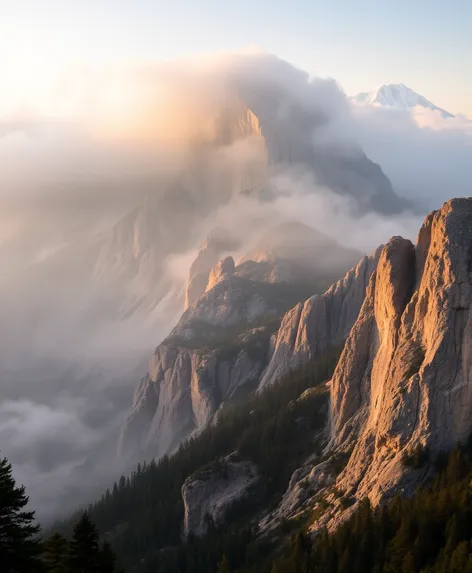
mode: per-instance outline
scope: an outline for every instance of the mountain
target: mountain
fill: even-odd
[[[331,348],[342,347],[360,311],[371,276],[375,272],[382,247],[380,247],[368,257],[366,256],[340,280],[335,283],[323,294],[316,294],[305,301],[301,302],[283,316],[280,327],[274,337],[271,359],[259,383],[259,389],[263,389],[292,372],[305,365]]]
[[[466,443],[472,430],[470,386],[470,352],[472,288],[471,274],[472,214],[472,198],[452,199],[427,217],[419,233],[416,245],[400,237],[393,237],[382,250],[376,272],[372,274],[361,311],[350,333],[330,383],[330,423],[326,457],[344,459],[339,476],[311,499],[300,502],[300,483],[316,491],[320,474],[327,471],[325,464],[309,463],[290,485],[276,515],[287,518],[300,512],[305,504],[318,506],[321,497],[329,503],[310,526],[314,531],[324,525],[335,528],[355,511],[366,497],[374,507],[384,503],[397,493],[412,494],[417,486],[428,482],[434,474],[434,463],[442,453],[450,451],[457,443]],[[344,508],[334,501],[339,496],[349,501]]]
[[[176,326],[154,352],[148,375],[142,379],[136,391],[132,411],[122,430],[118,455],[122,459],[139,459],[144,456],[157,457],[171,453],[183,440],[201,430],[230,403],[243,399],[256,388],[275,348],[280,349],[281,343],[273,347],[272,336],[278,329],[283,314],[297,302],[313,292],[322,292],[333,279],[343,274],[359,257],[359,252],[344,248],[328,237],[302,224],[291,222],[271,228],[236,264],[231,256],[222,259],[212,269],[199,275],[202,279],[199,293],[195,291],[195,281],[190,280],[195,301],[187,308]],[[201,269],[215,242],[206,242],[191,269]],[[368,265],[365,260],[358,271],[364,278],[368,273],[367,266],[374,267],[375,261]],[[348,291],[355,278],[349,276],[340,290]],[[342,343],[346,326],[335,342]],[[230,242],[220,243],[221,247],[231,248]]]
[[[380,86],[373,91],[360,93],[350,99],[360,104],[387,106],[396,109],[407,110],[417,106],[437,111],[445,118],[450,118],[455,117],[451,113],[437,106],[428,100],[423,96],[417,93],[402,83],[399,84],[389,83]]]
[[[123,477],[120,487],[89,509],[100,529],[113,542],[130,571],[173,572],[182,561],[194,562],[192,572],[214,571],[225,552],[235,571],[271,571],[271,561],[294,549],[291,532],[323,533],[320,542],[327,547],[332,539],[342,539],[345,522],[355,535],[371,527],[371,519],[387,519],[393,528],[399,511],[419,512],[412,531],[423,530],[423,519],[432,519],[438,528],[449,501],[470,473],[470,455],[455,444],[467,444],[472,430],[471,400],[472,198],[452,199],[426,217],[415,244],[401,237],[393,237],[322,295],[317,295],[287,311],[274,335],[259,347],[260,338],[245,338],[244,352],[253,356],[263,348],[267,365],[278,355],[268,381],[237,404],[225,407],[204,429],[180,447],[175,454],[134,473],[128,485]],[[214,406],[208,392],[225,378],[226,369],[213,370],[215,350],[231,360],[242,351],[232,327],[247,323],[248,313],[276,317],[278,297],[268,296],[274,284],[265,286],[262,291],[234,274],[239,266],[224,260],[212,274],[217,283],[189,308],[165,345],[156,351],[155,369],[162,374],[150,374],[143,388],[161,387],[160,398],[172,395],[178,400],[207,395],[187,420],[206,419]],[[421,515],[421,503],[429,497],[428,488],[447,454],[455,448],[446,474],[432,486],[431,492],[443,491],[437,511],[429,505]],[[163,354],[190,352],[197,332],[209,332],[198,356],[175,360],[170,368],[162,368]],[[200,360],[184,388],[168,392],[176,376],[189,376],[193,360]],[[419,485],[427,489],[417,493],[415,506],[401,505],[398,495],[414,496]],[[197,321],[205,317],[210,300],[213,311],[206,330],[196,330]],[[371,513],[369,508],[388,505],[394,499],[392,509]],[[223,333],[230,334],[231,347],[221,347]],[[255,387],[268,371],[259,365]],[[396,554],[392,544],[385,555],[394,561]],[[336,348],[346,332],[347,337],[340,355]],[[427,547],[443,547],[442,535],[436,543]],[[460,506],[468,504],[471,496],[465,495]],[[403,539],[411,529],[402,527]],[[286,571],[306,571],[300,566]],[[161,420],[168,406],[155,419]],[[296,543],[309,543],[303,536]],[[372,571],[370,564],[360,570]],[[319,558],[329,561],[328,553]]]
[[[265,92],[232,85],[229,96],[208,109],[196,136],[186,142],[177,168],[156,163],[155,171],[137,174],[103,176],[98,182],[74,184],[63,181],[34,200],[2,205],[2,236],[0,240],[1,296],[0,371],[4,401],[20,401],[25,394],[41,407],[62,409],[64,404],[73,411],[66,413],[90,430],[72,434],[77,447],[62,447],[63,436],[57,433],[57,455],[49,456],[50,466],[39,456],[31,468],[21,440],[9,441],[8,457],[25,473],[26,486],[35,483],[34,502],[41,514],[67,510],[61,500],[56,506],[49,492],[57,490],[53,477],[63,482],[71,467],[90,467],[89,460],[101,460],[103,451],[116,452],[117,427],[124,421],[133,395],[133,381],[146,371],[146,358],[155,346],[166,338],[184,308],[190,308],[204,295],[209,295],[221,269],[216,269],[219,260],[233,255],[236,271],[227,284],[241,284],[240,294],[256,282],[261,300],[270,295],[269,308],[277,290],[276,310],[279,316],[296,302],[323,291],[356,263],[361,254],[346,258],[335,269],[328,268],[337,257],[319,257],[325,246],[311,242],[322,280],[316,282],[317,268],[301,268],[293,254],[301,245],[294,241],[291,255],[282,249],[290,244],[290,228],[285,229],[286,240],[257,246],[262,255],[253,252],[241,261],[272,226],[291,223],[280,209],[280,197],[325,193],[327,189],[343,197],[353,212],[399,213],[409,206],[395,191],[381,168],[370,160],[356,141],[347,141],[339,123],[337,103],[332,110],[322,89],[316,98],[297,98],[283,86],[270,87],[271,77],[261,78]],[[34,451],[42,451],[44,438],[37,432]],[[183,437],[201,424],[190,418]],[[203,247],[188,275],[189,264],[201,243]],[[215,397],[209,418],[226,396]],[[92,436],[85,452],[80,435]],[[84,401],[79,413],[69,404]],[[310,291],[299,287],[307,280],[311,281]],[[342,103],[348,113],[345,98],[335,88]],[[114,475],[116,467],[103,461]],[[163,450],[171,450],[175,444],[168,442]],[[70,192],[70,199],[64,200],[63,190]],[[289,288],[280,286],[282,282],[292,283]]]

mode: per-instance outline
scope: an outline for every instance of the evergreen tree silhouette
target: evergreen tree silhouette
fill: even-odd
[[[43,545],[43,559],[48,573],[68,573],[67,564],[69,545],[67,540],[63,536],[58,533],[55,533],[45,541]]]
[[[28,497],[23,486],[17,487],[13,477],[11,464],[4,457],[0,462],[0,568],[3,573],[13,573],[22,572],[35,573],[42,570],[42,563],[40,557],[41,547],[38,535],[40,530],[39,526],[34,523],[34,512],[24,510],[28,502]]]
[[[102,555],[99,544],[99,538],[97,529],[90,519],[86,511],[76,524],[74,528],[72,539],[70,543],[70,547],[68,563],[70,573],[101,573],[101,561]]]

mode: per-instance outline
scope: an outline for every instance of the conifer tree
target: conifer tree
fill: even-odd
[[[75,526],[70,544],[69,558],[68,562],[70,573],[101,573],[101,561],[102,555],[100,550],[98,533],[97,529],[90,519],[87,513],[84,513]]]
[[[116,570],[116,557],[111,547],[110,543],[104,542],[100,551],[100,565],[101,563],[100,572],[103,573],[114,573]]]
[[[40,528],[34,522],[34,512],[25,510],[28,500],[24,486],[17,487],[13,477],[11,464],[4,457],[0,462],[0,568],[3,573],[13,573],[25,571],[29,573],[35,573],[41,570],[42,565],[39,556],[41,551],[41,547],[38,535]]]
[[[48,573],[68,573],[67,564],[69,548],[68,541],[63,536],[58,533],[55,533],[44,542],[43,547],[43,559]]]

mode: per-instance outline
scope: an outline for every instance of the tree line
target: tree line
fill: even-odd
[[[263,392],[255,394],[243,403],[222,409],[216,423],[209,426],[198,435],[183,443],[175,454],[141,465],[128,477],[123,476],[95,503],[88,507],[89,514],[102,536],[107,535],[126,571],[144,573],[154,573],[160,569],[176,573],[183,567],[175,562],[188,561],[183,571],[194,572],[215,573],[224,552],[233,563],[237,554],[243,556],[236,562],[242,566],[245,562],[245,555],[253,552],[252,543],[244,549],[244,541],[248,536],[248,524],[265,508],[276,503],[284,493],[293,472],[321,443],[328,411],[328,391],[323,383],[329,379],[337,362],[340,349],[335,349],[285,378]],[[225,533],[219,530],[208,533],[212,543],[196,539],[186,545],[182,540],[182,526],[184,515],[181,487],[186,478],[201,469],[234,452],[243,460],[250,460],[256,465],[260,479],[247,498],[233,508],[227,520],[234,524],[235,530]],[[72,522],[57,524],[57,530],[66,535],[71,535]],[[194,560],[182,556],[182,551],[191,546]],[[317,388],[302,400],[298,399],[307,388]]]
[[[115,553],[108,542],[100,543],[98,531],[87,513],[83,513],[74,525],[72,534],[69,539],[56,532],[46,539],[42,538],[39,524],[35,523],[34,512],[26,509],[29,501],[24,486],[17,486],[12,474],[12,466],[5,457],[0,462],[0,570],[4,573],[117,573],[121,571],[117,566]]]

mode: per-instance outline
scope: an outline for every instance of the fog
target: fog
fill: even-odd
[[[201,243],[215,227],[225,228],[237,239],[239,255],[250,249],[265,230],[279,222],[296,219],[319,230],[348,247],[368,253],[395,233],[414,238],[425,213],[449,197],[470,193],[472,162],[472,131],[466,118],[447,120],[416,110],[404,112],[354,106],[333,79],[311,79],[306,73],[268,54],[249,53],[107,70],[100,74],[77,74],[68,93],[77,95],[66,118],[44,117],[35,112],[0,118],[0,446],[14,465],[16,477],[27,486],[38,515],[46,521],[91,498],[120,474],[121,466],[114,453],[120,429],[153,348],[167,335],[182,311],[185,280]],[[392,193],[387,179],[365,160],[363,153],[382,166],[400,197]],[[353,175],[351,165],[361,166]]]
[[[447,119],[443,118],[439,112],[422,108],[414,108],[410,112],[380,107],[364,107],[352,104],[352,112],[357,137],[369,157],[380,164],[399,192],[417,201],[422,208],[433,209],[451,197],[472,195],[472,121],[460,116]]]

